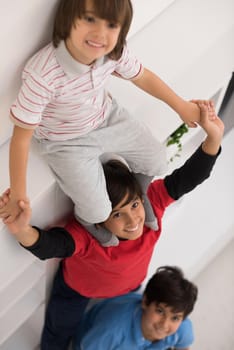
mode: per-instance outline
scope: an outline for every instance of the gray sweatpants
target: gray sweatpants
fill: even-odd
[[[104,174],[101,163],[100,156],[105,153],[116,153],[125,159],[131,169],[135,173],[141,173],[150,176],[155,176],[164,173],[167,167],[165,149],[152,135],[146,126],[135,119],[123,108],[118,106],[113,100],[113,107],[108,119],[104,121],[102,125],[88,134],[77,138],[65,141],[59,141],[39,140],[41,154],[44,156],[58,183],[61,188],[72,200],[75,206],[75,215],[89,223],[97,223],[105,221],[108,217],[112,209],[110,201],[107,194]]]

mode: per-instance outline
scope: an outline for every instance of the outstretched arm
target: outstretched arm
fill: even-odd
[[[221,142],[224,131],[224,124],[218,116],[213,120],[209,120],[207,107],[204,101],[196,101],[196,102],[201,110],[201,117],[199,124],[207,134],[205,141],[202,144],[195,152],[185,163],[183,166],[175,170],[172,174],[167,176],[164,180],[165,185],[169,194],[172,198],[177,199],[186,193],[192,190],[210,176],[212,169],[221,150]]]
[[[29,148],[31,140],[33,133],[33,129],[26,129],[16,126],[15,126],[11,140],[10,147],[9,165],[10,171],[10,186],[11,190],[10,195],[10,199],[6,205],[0,209],[0,217],[8,221],[9,222],[13,222],[16,217],[19,213],[20,207],[19,209],[18,202],[20,200],[26,200],[26,175],[28,159]]]
[[[200,118],[200,110],[196,103],[194,103],[191,101],[186,101],[175,93],[165,82],[160,79],[157,75],[146,68],[145,67],[142,75],[134,80],[132,82],[138,87],[149,94],[164,102],[168,105],[180,116],[183,121],[191,127],[196,127],[196,122],[199,122]],[[214,112],[213,103],[210,101],[208,106],[209,110],[209,114],[210,118],[214,118]]]
[[[199,101],[201,100],[197,101],[196,102],[200,108],[201,112],[201,115],[200,120],[198,123],[203,129],[206,133],[207,135],[205,140],[202,145],[202,148],[204,152],[210,155],[214,155],[215,156],[218,152],[220,148],[224,132],[224,124],[220,118],[218,117],[212,120],[209,119],[206,103],[207,102]]]
[[[34,255],[43,260],[56,257],[67,257],[72,255],[75,249],[75,243],[72,237],[64,228],[60,227],[54,227],[48,230],[44,230],[30,225],[31,213],[31,209],[30,204],[28,200],[22,200],[18,202],[20,213],[13,222],[8,222],[8,220],[3,220],[10,232],[20,244]],[[0,198],[0,208],[8,203],[9,199],[10,190],[6,190]]]
[[[39,234],[37,230],[33,228],[30,224],[31,214],[31,210],[30,205],[28,200],[22,200],[17,203],[18,207],[19,205],[20,214],[16,217],[14,221],[9,223],[4,222],[8,220],[3,220],[4,224],[5,223],[12,234],[16,239],[21,244],[26,247],[33,245],[38,239],[39,238]],[[3,207],[9,203],[10,190],[7,190],[0,198],[0,207]]]

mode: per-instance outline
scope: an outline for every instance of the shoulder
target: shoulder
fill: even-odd
[[[123,48],[122,54],[120,58],[116,61],[116,65],[120,67],[123,66],[123,67],[127,66],[128,67],[130,65],[137,66],[137,67],[141,65],[141,64],[137,58],[134,54],[129,48],[126,44]]]
[[[168,192],[167,191],[164,183],[164,179],[159,179],[150,183],[148,190],[149,193],[153,196],[168,196]]]
[[[174,200],[169,194],[165,185],[164,179],[160,179],[152,182],[149,187],[147,193],[151,203],[154,208],[160,210],[164,211],[165,208],[171,204]]]
[[[194,337],[193,326],[191,320],[188,318],[186,318],[181,324],[177,331],[178,337],[177,343],[176,345],[180,347],[186,347],[190,346],[193,342],[194,341]]]
[[[102,249],[103,248],[96,240],[96,239],[91,236],[88,232],[75,218],[71,218],[68,222],[65,227],[65,229],[72,237],[75,243],[75,249],[74,254],[78,254],[81,255],[86,254],[88,250],[93,250],[93,249],[94,244],[97,251],[97,255],[99,254],[98,249]]]
[[[44,80],[48,80],[49,78],[51,81],[51,70],[54,74],[55,69],[58,69],[58,64],[56,59],[55,50],[56,50],[52,44],[53,43],[49,43],[49,44],[45,46],[35,53],[27,62],[24,68],[22,76],[23,79],[27,78],[27,76],[34,76],[39,79],[40,78]]]
[[[120,60],[126,57],[130,57],[133,56],[133,52],[131,50],[128,46],[127,44],[125,45],[124,45],[123,49],[122,54],[119,60]]]
[[[140,75],[143,71],[143,67],[141,63],[135,55],[131,52],[127,46],[124,46],[122,54],[120,58],[116,61],[115,74],[127,80],[133,80]]]
[[[46,64],[48,64],[48,59],[51,58],[51,57],[55,51],[55,49],[52,44],[53,43],[50,43],[48,44],[39,50],[32,56],[30,57],[25,66],[24,70],[32,69],[36,71],[38,71],[44,67],[45,67]]]
[[[133,314],[135,309],[141,302],[142,296],[138,294],[134,293],[130,293],[123,296],[116,297],[107,299],[94,305],[87,314],[87,318],[93,321],[94,324],[101,323],[104,328],[105,323],[111,324],[113,328],[117,327],[118,329],[122,328],[124,331],[127,324],[124,324],[124,320],[128,320],[128,323],[130,323],[131,317]],[[110,318],[110,314],[112,315]]]
[[[193,327],[192,322],[189,318],[185,318],[182,322],[179,328],[181,332],[189,331],[191,332],[193,331]]]
[[[142,295],[137,293],[131,292],[129,293],[124,295],[106,299],[102,302],[102,306],[107,306],[107,307],[111,306],[116,306],[116,308],[121,307],[126,308],[126,309],[135,307],[136,304],[142,301]],[[100,304],[101,306],[101,303]]]
[[[123,349],[130,348],[129,345],[131,342],[133,330],[133,325],[135,322],[135,315],[134,311],[138,308],[139,302],[134,302],[134,298],[128,295],[127,298],[125,296],[108,299],[98,303],[91,308],[86,314],[85,318],[82,323],[82,330],[79,332],[82,345],[84,349]],[[92,339],[96,338],[95,347]]]

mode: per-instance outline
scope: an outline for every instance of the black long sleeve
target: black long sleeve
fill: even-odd
[[[217,158],[221,151],[221,146],[217,155],[213,156],[206,153],[202,150],[202,146],[200,146],[191,157],[187,160],[183,166],[178,169],[174,170],[171,175],[166,176],[164,180],[165,185],[170,196],[176,200],[180,198],[180,197],[194,189],[196,186],[200,184],[209,177]]]
[[[33,245],[29,247],[22,246],[40,259],[43,260],[56,257],[61,258],[67,257],[72,255],[75,249],[75,243],[72,237],[64,228],[60,227],[54,227],[48,230],[42,230],[37,227],[33,227],[38,230],[39,234],[39,238],[37,242]]]

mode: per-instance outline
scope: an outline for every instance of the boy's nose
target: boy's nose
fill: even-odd
[[[170,327],[170,321],[169,319],[165,317],[166,318],[162,318],[160,322],[160,326],[164,331],[168,331]]]
[[[100,22],[96,24],[95,31],[99,36],[104,36],[106,31],[106,27],[105,23]]]
[[[134,214],[129,214],[127,218],[127,223],[129,226],[133,226],[136,225],[137,222],[136,217]]]

